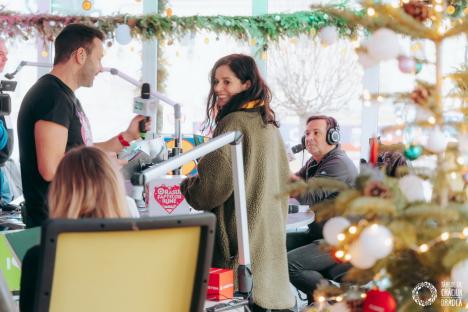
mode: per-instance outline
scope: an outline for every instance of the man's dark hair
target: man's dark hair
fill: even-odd
[[[306,122],[306,126],[310,121],[315,120],[325,120],[327,124],[327,131],[332,128],[335,128],[338,132],[340,129],[339,125],[335,118],[331,117],[332,116],[318,115],[313,115],[308,118]]]
[[[102,42],[105,38],[104,34],[98,29],[93,27],[82,24],[69,24],[60,32],[55,41],[55,50],[54,65],[65,62],[70,58],[72,53],[76,50],[81,47],[85,49],[89,55],[92,51],[92,46],[94,38],[99,38]]]

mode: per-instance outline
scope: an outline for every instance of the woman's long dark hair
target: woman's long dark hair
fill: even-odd
[[[224,117],[230,113],[241,110],[242,106],[250,101],[259,100],[264,104],[258,107],[262,117],[264,124],[272,124],[277,127],[279,126],[274,112],[270,106],[272,96],[269,88],[266,84],[261,76],[254,59],[248,55],[238,54],[231,54],[219,59],[215,64],[211,71],[210,78],[211,87],[207,101],[207,109],[206,107],[207,119],[202,130],[211,129],[221,121]],[[218,98],[214,90],[216,69],[226,64],[239,80],[243,83],[247,81],[251,82],[250,88],[231,97],[231,99],[223,106],[221,110],[217,112],[216,103]]]

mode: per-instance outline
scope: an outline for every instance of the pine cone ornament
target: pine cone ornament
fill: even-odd
[[[417,86],[415,90],[412,91],[411,96],[412,101],[417,104],[423,106],[426,104],[430,95],[430,91],[426,88],[421,86]]]
[[[415,0],[417,1],[410,1],[409,3],[405,3],[403,6],[404,11],[415,19],[421,22],[425,21],[429,16],[429,11],[428,7],[425,2]]]
[[[371,181],[366,184],[366,185],[363,192],[365,196],[378,197],[385,198],[389,198],[391,197],[391,193],[389,189],[382,183],[379,181]]]

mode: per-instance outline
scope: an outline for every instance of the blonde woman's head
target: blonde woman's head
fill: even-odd
[[[97,148],[83,146],[72,150],[67,153],[62,160],[59,165],[49,191],[48,201],[51,218],[65,218],[69,219],[86,218],[107,218],[128,217],[128,212],[122,182],[119,173],[115,170],[111,160],[105,153]]]

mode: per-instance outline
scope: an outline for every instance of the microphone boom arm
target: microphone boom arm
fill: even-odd
[[[152,90],[151,93],[152,96],[173,107],[174,111],[175,129],[174,137],[175,141],[174,154],[177,155],[182,151],[182,145],[181,122],[181,105],[172,100],[166,96],[156,91]],[[25,66],[31,66],[47,68],[51,68],[54,66],[49,63],[45,63],[25,61],[21,61],[17,67],[14,72],[5,74],[5,77],[10,80]],[[101,71],[111,73],[112,75],[116,75],[124,80],[137,87],[141,88],[142,83],[115,68],[104,67]]]
[[[152,96],[173,107],[174,111],[175,130],[174,137],[175,141],[174,148],[174,157],[181,153],[182,149],[181,119],[181,105],[178,103],[172,100],[166,96],[152,89],[150,92],[151,96]],[[128,75],[122,72],[115,68],[104,67],[102,70],[104,72],[109,72],[110,74],[115,75],[135,86],[141,88],[142,83],[141,83]]]

